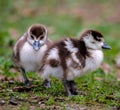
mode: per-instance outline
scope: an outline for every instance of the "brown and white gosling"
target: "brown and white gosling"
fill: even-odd
[[[39,70],[39,73],[42,78],[49,78],[49,76],[53,76],[62,80],[64,87],[68,96],[74,95],[78,94],[77,93],[76,85],[73,78],[78,77],[86,73],[94,70],[98,68],[100,65],[103,59],[103,54],[102,49],[110,49],[111,47],[109,46],[104,42],[103,35],[95,30],[86,30],[81,36],[79,39],[67,38],[63,40],[57,42],[52,45],[48,50],[43,58],[43,64]]]
[[[48,38],[47,34],[47,30],[45,26],[40,24],[34,24],[28,28],[27,32],[25,32],[23,36],[19,38],[19,39],[14,46],[13,51],[13,59],[14,63],[20,70],[23,76],[25,85],[30,85],[30,83],[26,75],[26,72],[34,72],[38,70],[38,69],[41,65],[41,63],[40,63],[43,58],[45,52],[51,44],[51,42]]]

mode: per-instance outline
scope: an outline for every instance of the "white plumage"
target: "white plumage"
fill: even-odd
[[[41,65],[41,61],[45,53],[45,52],[51,44],[51,42],[48,38],[47,34],[47,30],[45,26],[40,24],[34,24],[28,28],[27,32],[24,33],[22,37],[20,37],[16,43],[13,49],[13,60],[16,66],[20,69],[22,74],[23,74],[24,81],[26,85],[29,85],[30,84],[25,73],[28,72],[34,72],[38,70],[38,69]]]

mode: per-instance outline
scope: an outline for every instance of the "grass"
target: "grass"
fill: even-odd
[[[120,86],[119,88],[120,83],[117,79],[115,61],[116,56],[119,52],[120,48],[120,40],[119,38],[120,34],[119,29],[120,31],[119,19],[114,12],[118,13],[118,6],[119,0],[115,0],[114,3],[110,1],[105,1],[101,0],[99,1],[91,0],[88,2],[85,0],[78,0],[74,1],[70,0],[55,1],[55,0],[51,1],[49,4],[48,1],[40,1],[38,0],[34,1],[30,0],[27,4],[27,1],[17,1],[13,2],[9,0],[10,1],[0,1],[0,11],[1,15],[0,24],[1,28],[0,29],[0,86],[0,109],[10,110],[8,109],[26,110],[33,109],[31,110],[50,109],[74,109],[83,108],[95,110],[95,109],[99,110],[118,108],[119,110],[120,104]],[[106,63],[110,66],[110,70],[108,74],[105,74],[103,70],[99,69],[94,72],[86,74],[79,78],[75,79],[79,93],[79,95],[72,97],[65,97],[64,92],[63,86],[60,80],[52,78],[51,82],[53,87],[45,89],[41,85],[43,81],[36,73],[27,73],[28,77],[32,80],[33,88],[25,88],[23,83],[21,81],[21,74],[16,70],[11,68],[13,64],[11,60],[12,52],[12,48],[16,41],[16,39],[24,33],[30,25],[35,23],[39,23],[44,24],[48,28],[49,34],[50,39],[55,40],[67,36],[73,36],[79,37],[79,33],[84,29],[89,28],[98,30],[104,34],[106,42],[112,46],[112,50],[108,51],[104,51],[105,54],[104,63]],[[19,103],[16,106],[9,103],[11,97]],[[20,92],[16,90],[17,86],[18,87],[22,88]],[[95,10],[90,10],[92,8]],[[2,101],[6,101],[3,103]],[[111,9],[108,8],[111,7]]]

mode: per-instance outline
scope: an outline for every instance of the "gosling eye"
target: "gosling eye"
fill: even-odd
[[[97,39],[99,42],[103,40],[100,39]]]
[[[33,35],[30,35],[31,38],[34,39]]]
[[[95,44],[95,42],[93,41],[90,43]]]
[[[41,36],[40,39],[41,40],[45,37],[43,36]]]

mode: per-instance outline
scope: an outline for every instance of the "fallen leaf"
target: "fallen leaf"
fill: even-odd
[[[111,100],[115,100],[115,97],[113,95],[109,95],[105,97],[107,98],[105,99]]]
[[[8,84],[14,84],[14,82],[16,81],[12,80],[7,81],[10,83]]]
[[[112,110],[120,110],[120,106],[114,106]]]
[[[45,104],[40,104],[40,108],[43,109],[47,108],[46,107]]]
[[[30,97],[33,99],[38,99],[39,97],[35,95],[35,96]]]
[[[89,110],[86,108],[88,107],[83,105],[77,104],[75,104],[71,103],[70,105],[70,103],[65,105],[66,110]]]
[[[100,77],[95,77],[94,79],[98,81],[102,81],[104,79]]]
[[[16,105],[18,105],[18,101],[14,98],[11,96],[9,102],[9,104]]]
[[[17,86],[13,88],[13,91],[16,92],[28,92],[29,91],[34,87],[36,86],[32,85],[30,86],[26,87],[28,86]]]
[[[56,97],[55,100],[56,101],[62,102],[65,101],[65,98],[60,97]]]
[[[5,104],[5,100],[1,99],[3,100],[0,100],[0,105],[4,105]]]
[[[9,69],[9,72],[13,73],[17,73],[19,71],[17,69],[12,67],[12,68]]]
[[[0,81],[8,81],[8,78],[6,76],[2,75],[0,75]]]
[[[36,106],[30,106],[30,110],[36,110]]]

